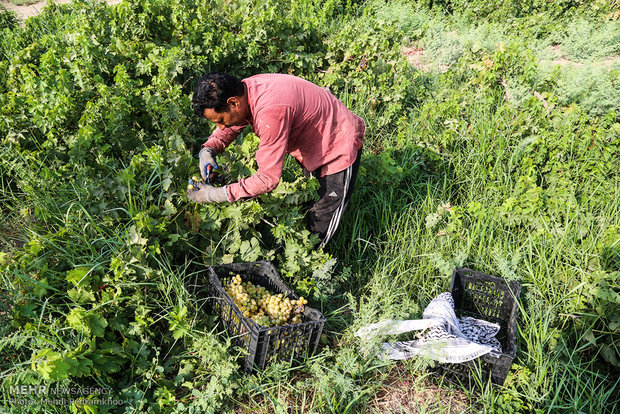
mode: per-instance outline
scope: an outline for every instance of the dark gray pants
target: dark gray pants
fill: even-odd
[[[318,178],[320,185],[318,192],[320,199],[313,204],[308,213],[308,219],[310,231],[319,235],[321,239],[321,246],[325,246],[333,236],[337,228],[348,205],[357,178],[362,150],[361,148],[354,163],[343,171]],[[312,172],[315,177],[316,172]]]

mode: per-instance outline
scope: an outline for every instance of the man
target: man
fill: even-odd
[[[222,152],[240,133],[249,124],[260,141],[256,156],[258,167],[256,174],[224,187],[216,187],[201,183],[196,190],[188,191],[188,197],[194,202],[231,202],[250,199],[275,189],[281,178],[284,158],[287,153],[294,157],[306,171],[317,177],[320,183],[319,195],[320,199],[313,204],[308,213],[310,231],[319,234],[323,246],[331,239],[348,204],[358,171],[365,128],[364,121],[326,90],[310,82],[294,76],[281,74],[260,74],[241,80],[233,76],[221,73],[206,73],[198,82],[194,90],[193,103],[195,114],[215,123],[218,127],[204,144],[199,155],[199,166],[204,179],[206,166],[217,168],[216,155]]]

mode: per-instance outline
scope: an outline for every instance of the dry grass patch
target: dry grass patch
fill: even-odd
[[[554,66],[556,65],[563,66],[582,67],[586,65],[585,63],[573,60],[566,56],[565,52],[560,45],[554,45],[549,47],[549,51],[550,59],[542,59],[540,63],[549,63]],[[620,53],[612,56],[608,56],[600,59],[589,62],[593,65],[605,68],[620,63]]]
[[[413,374],[405,367],[399,364],[393,368],[381,389],[375,394],[375,398],[369,407],[369,412],[375,414],[428,413],[467,413],[470,402],[463,392],[440,387],[435,382],[435,378],[431,374],[418,376]]]
[[[446,73],[449,69],[449,65],[434,65],[430,59],[425,56],[425,51],[420,47],[414,44],[410,46],[403,46],[401,50],[402,53],[406,58],[409,64],[413,66],[416,69],[426,73],[433,71],[437,71],[441,73]]]

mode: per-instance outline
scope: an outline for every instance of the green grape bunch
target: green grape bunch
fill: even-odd
[[[296,300],[292,300],[280,293],[275,295],[263,286],[255,285],[249,281],[244,282],[238,273],[225,286],[225,291],[242,313],[244,317],[250,318],[258,324],[267,327],[280,326],[288,324],[297,324],[302,322],[302,316],[304,308],[308,301],[302,297]]]

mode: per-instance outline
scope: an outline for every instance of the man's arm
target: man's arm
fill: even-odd
[[[258,171],[250,177],[227,186],[228,199],[232,202],[241,199],[249,199],[270,191],[276,188],[281,178],[283,165],[293,120],[293,109],[287,106],[273,106],[262,110],[256,115],[255,132],[260,140],[259,147],[256,153],[256,158],[258,166]]]
[[[222,129],[217,129],[211,134],[209,138],[201,147],[208,147],[212,148],[219,154],[238,137],[244,128],[247,127],[247,124],[242,126],[234,126]]]

